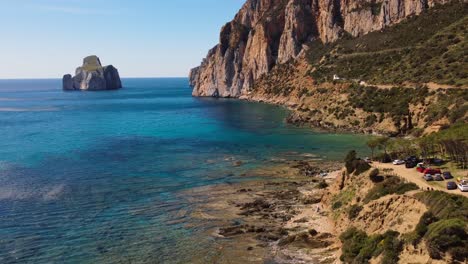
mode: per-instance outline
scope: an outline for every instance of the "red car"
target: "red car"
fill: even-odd
[[[428,168],[426,169],[425,169],[423,173],[426,175],[428,174],[433,175],[437,174],[441,174],[441,170],[439,169],[434,169]]]
[[[424,173],[426,169],[425,167],[417,167],[417,171],[421,173]]]

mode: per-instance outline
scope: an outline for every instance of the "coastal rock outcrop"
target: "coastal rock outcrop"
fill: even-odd
[[[70,74],[64,75],[63,80],[63,90],[68,91],[78,90],[93,91],[110,90],[114,90],[122,88],[122,83],[118,71],[115,67],[111,65],[103,67],[98,57],[93,55],[86,57],[83,61],[83,66],[77,68],[73,78]]]
[[[401,22],[406,17],[419,14],[437,3],[445,3],[446,0],[276,0],[247,0],[234,19],[222,28],[220,36],[220,43],[210,50],[200,66],[191,70],[189,79],[195,96],[239,97],[250,92],[255,81],[261,76],[270,72],[275,65],[282,64],[296,58],[304,48],[305,44],[324,43],[334,42],[344,35],[359,36],[382,29],[393,24]]]

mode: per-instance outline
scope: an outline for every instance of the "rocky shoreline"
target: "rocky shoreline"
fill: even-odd
[[[338,125],[331,122],[322,122],[318,120],[314,120],[309,117],[305,117],[301,112],[297,104],[286,103],[278,100],[279,101],[269,98],[262,98],[251,96],[242,96],[238,99],[251,102],[258,103],[263,103],[284,107],[290,111],[288,115],[285,119],[285,123],[298,127],[309,128],[313,129],[318,132],[335,133],[349,133],[354,134],[373,135],[377,136],[392,135],[392,133],[387,131],[374,131],[371,129],[364,127],[356,127],[348,124],[344,125]]]
[[[334,226],[326,205],[322,203],[322,199],[327,193],[326,189],[341,172],[342,164],[337,162],[310,160],[303,161],[287,161],[281,164],[250,171],[247,175],[257,177],[267,177],[266,179],[249,181],[228,185],[211,186],[194,190],[184,194],[189,196],[191,201],[199,204],[190,217],[204,224],[208,221],[211,226],[207,234],[215,239],[217,247],[209,249],[217,252],[209,260],[204,253],[200,260],[194,259],[195,263],[209,262],[222,263],[333,263],[339,258],[340,252],[339,241],[334,231]]]

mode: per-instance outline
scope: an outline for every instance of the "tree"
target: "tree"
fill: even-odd
[[[357,156],[357,154],[355,150],[351,150],[347,155],[345,158],[345,166],[347,170],[348,173],[352,173],[355,170],[353,162],[356,160]]]
[[[367,141],[366,145],[371,149],[371,160],[375,159],[374,158],[374,154],[375,150],[379,145],[379,139],[374,137]]]
[[[377,138],[377,140],[379,148],[380,149],[384,150],[384,153],[387,154],[387,149],[389,142],[390,138],[388,137],[381,137]]]

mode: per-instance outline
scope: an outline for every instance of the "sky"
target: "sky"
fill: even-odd
[[[126,77],[186,77],[191,67],[198,66],[209,50],[218,42],[220,29],[225,23],[231,20],[243,4],[244,0],[0,0],[0,79],[33,78],[60,78],[67,73],[74,73],[76,67],[81,66],[83,58],[89,55],[98,55],[103,65],[111,64],[118,68],[121,76]]]

